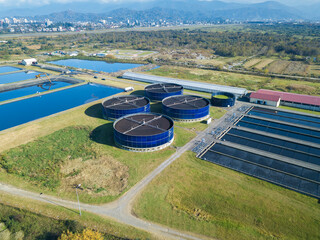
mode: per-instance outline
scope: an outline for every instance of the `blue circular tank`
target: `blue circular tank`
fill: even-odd
[[[165,98],[171,96],[178,95],[182,95],[183,93],[183,86],[177,84],[169,83],[161,83],[159,84],[155,84],[149,85],[146,87],[145,88],[145,95],[150,99],[153,101],[161,101]]]
[[[199,96],[187,95],[181,95],[179,96],[173,96],[165,98],[162,102],[163,113],[171,117],[176,120],[181,121],[200,121],[205,119],[209,117],[210,103],[208,99]]]
[[[133,151],[153,151],[162,149],[168,146],[173,142],[174,136],[174,123],[172,119],[167,116],[159,114],[149,113],[139,113],[125,116],[115,121],[113,125],[114,131],[114,138],[116,145],[122,148]]]
[[[236,99],[235,95],[231,93],[225,92],[217,92],[212,94],[211,102],[213,106],[226,107],[230,107],[234,106]]]
[[[103,113],[103,117],[108,120],[114,120],[129,114],[144,112],[150,112],[150,100],[147,98],[143,96],[127,95],[122,95],[105,100],[102,104]]]

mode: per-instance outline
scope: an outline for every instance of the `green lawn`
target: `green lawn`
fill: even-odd
[[[24,237],[22,238],[26,240],[43,239],[56,239],[64,232],[68,230],[72,232],[80,232],[85,228],[79,222],[72,220],[60,220],[44,216],[20,209],[1,204],[0,205],[0,239],[4,240],[9,239],[21,239],[17,236]],[[111,240],[122,239],[122,238],[116,237],[106,233],[103,233],[104,237]],[[12,238],[8,238],[9,235]]]
[[[13,227],[17,230],[12,230],[11,232],[21,229],[24,233],[25,239],[57,239],[56,236],[67,229],[71,231],[77,231],[83,228],[88,228],[100,231],[105,237],[105,239],[157,239],[156,237],[152,236],[148,233],[134,228],[88,212],[82,210],[82,216],[80,217],[78,212],[72,209],[63,207],[58,204],[52,204],[52,201],[48,200],[48,203],[44,202],[39,202],[32,199],[28,199],[15,196],[0,192],[0,222],[6,223],[7,220],[14,219],[7,223],[10,224],[9,228]],[[5,240],[1,236],[1,231],[0,234],[0,239]],[[47,198],[44,194],[42,198]]]
[[[285,106],[281,106],[278,108],[281,108],[289,110],[301,112],[310,114],[319,115],[320,115],[320,112],[316,111],[314,111],[303,109],[291,107]]]
[[[134,204],[134,213],[142,218],[178,229],[192,232],[220,239],[303,239],[320,239],[320,207],[317,200],[295,192],[216,165],[196,158],[193,153],[187,152],[169,167],[159,176],[151,182]]]
[[[225,95],[216,95],[213,97],[220,99],[228,99],[231,98]]]

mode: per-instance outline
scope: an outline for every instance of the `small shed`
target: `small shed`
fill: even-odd
[[[37,60],[35,58],[31,58],[29,59],[23,59],[21,62],[22,65],[28,66],[33,64],[37,64]]]

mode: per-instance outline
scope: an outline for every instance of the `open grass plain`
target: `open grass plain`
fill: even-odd
[[[148,220],[179,229],[203,234],[214,239],[318,239],[320,235],[320,208],[316,199],[286,189],[216,165],[199,159],[191,152],[187,152],[152,181],[142,193],[134,204],[134,213],[138,216]],[[156,205],[158,210],[153,210]]]

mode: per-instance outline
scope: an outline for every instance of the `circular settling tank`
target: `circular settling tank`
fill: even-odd
[[[183,86],[177,84],[169,83],[161,83],[159,84],[155,84],[149,85],[146,87],[145,88],[145,95],[150,99],[154,101],[161,101],[165,98],[171,96],[178,95],[182,95],[183,93]]]
[[[163,113],[171,117],[176,120],[181,121],[193,122],[194,121],[200,121],[208,118],[209,114],[210,102],[205,98],[199,96],[187,95],[182,95],[178,96],[174,96],[166,98],[162,101],[162,105]]]
[[[131,95],[122,95],[124,96],[119,96],[108,99],[103,102],[102,101],[103,117],[106,119],[110,120],[114,120],[129,114],[145,112],[150,112],[150,101],[148,98],[139,96]]]
[[[114,138],[116,145],[124,149],[132,151],[143,152],[147,152],[159,150],[164,148],[168,146],[173,142],[174,136],[174,123],[172,119],[167,116],[159,114],[149,113],[139,113],[125,116],[115,121],[113,126],[114,128]]]
[[[211,102],[213,106],[224,107],[230,107],[234,106],[236,99],[234,94],[225,92],[217,92],[212,94]]]

